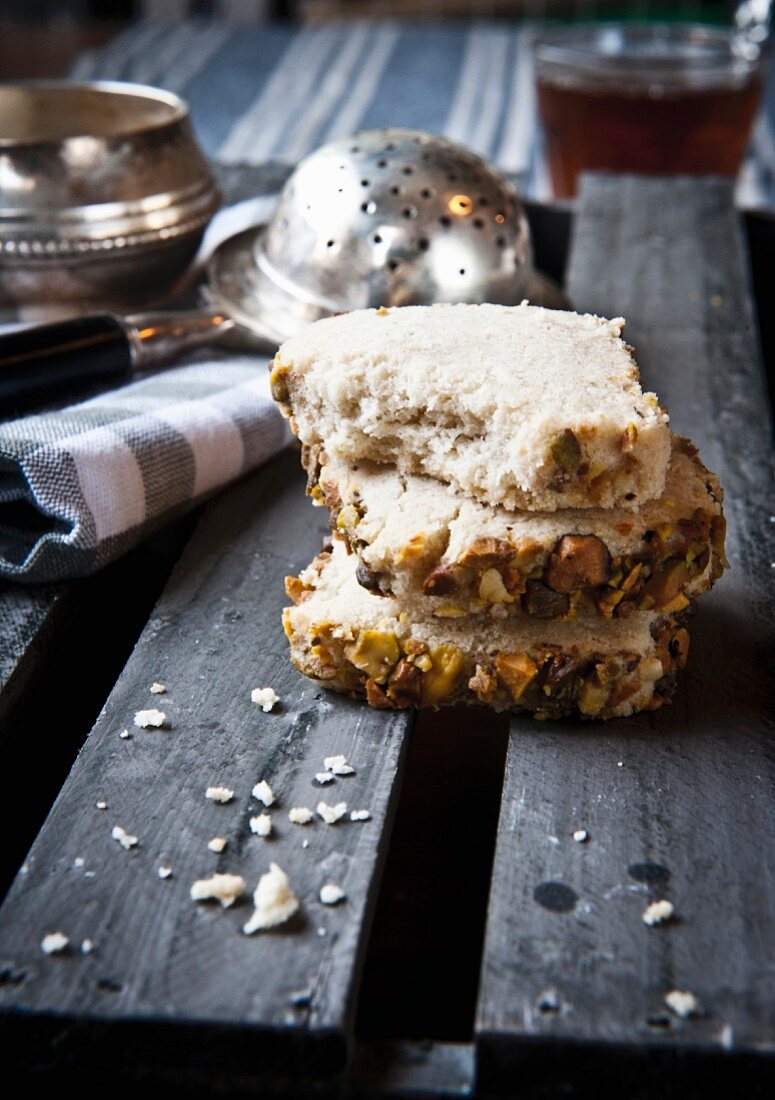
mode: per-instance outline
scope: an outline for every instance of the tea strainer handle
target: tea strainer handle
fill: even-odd
[[[109,313],[81,317],[17,330],[0,336],[0,416],[10,416],[34,405],[42,405],[86,386],[102,383],[115,384],[129,377],[133,372],[170,363],[186,351],[217,342],[235,328],[235,322],[220,310],[148,313],[122,318]]]

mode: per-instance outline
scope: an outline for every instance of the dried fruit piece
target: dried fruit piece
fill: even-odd
[[[564,617],[568,612],[570,604],[568,595],[556,592],[540,581],[531,579],[526,582],[526,588],[523,600],[523,606],[528,613],[539,618],[550,619]]]
[[[538,666],[527,654],[521,653],[501,654],[496,658],[495,665],[499,679],[507,687],[514,701],[521,699],[526,690],[538,675]]]
[[[287,385],[288,366],[275,359],[270,375],[270,389],[273,399],[279,403],[284,404],[289,402],[290,397]]]
[[[566,429],[553,439],[550,449],[552,457],[557,466],[564,474],[571,475],[577,473],[581,464],[582,452],[578,439],[572,430]]]
[[[610,574],[611,560],[607,547],[597,536],[587,535],[567,534],[560,539],[551,552],[545,573],[546,584],[557,592],[567,593],[580,589],[599,586],[606,583]]]
[[[422,673],[418,668],[403,657],[393,671],[388,682],[387,694],[396,704],[401,709],[419,705],[422,695]]]
[[[578,705],[581,713],[589,717],[598,715],[606,704],[611,690],[608,685],[602,685],[593,677],[583,682],[579,698]]]
[[[438,566],[429,573],[422,584],[424,594],[431,596],[449,595],[457,592],[464,579],[464,570],[458,565],[445,565]]]
[[[480,580],[478,592],[479,597],[489,603],[500,604],[514,602],[515,597],[509,593],[504,584],[502,576],[498,570],[491,567],[484,572]]]
[[[641,607],[652,608],[663,608],[682,593],[690,577],[691,570],[689,564],[685,560],[676,558],[669,558],[648,581],[644,586]]]
[[[427,706],[434,706],[451,696],[460,684],[465,672],[465,657],[461,650],[455,645],[447,643],[434,648],[429,654],[433,665],[424,675],[422,689],[422,703]]]
[[[458,563],[462,565],[472,565],[480,567],[487,564],[493,564],[510,561],[514,553],[514,548],[508,540],[492,537],[479,537],[458,557]]]
[[[360,632],[356,643],[345,646],[345,655],[354,666],[368,675],[377,683],[384,683],[401,656],[400,649],[394,633],[368,629]]]
[[[669,651],[674,658],[678,669],[681,670],[685,668],[688,658],[690,639],[688,631],[684,628],[679,628],[676,632],[669,645]]]
[[[367,590],[376,594],[389,595],[389,590],[385,591],[382,586],[382,578],[380,574],[372,571],[361,561],[356,569],[356,578],[359,584]]]
[[[474,692],[481,701],[486,703],[490,701],[497,690],[498,684],[494,669],[490,666],[485,666],[477,664],[474,676],[470,678],[468,685],[469,689]]]

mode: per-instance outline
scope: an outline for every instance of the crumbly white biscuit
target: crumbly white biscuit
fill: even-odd
[[[660,706],[672,694],[676,668],[683,666],[688,648],[688,633],[669,616],[644,611],[627,619],[545,622],[528,616],[499,622],[437,619],[428,610],[428,598],[417,598],[407,605],[394,598],[373,596],[356,582],[354,560],[337,541],[331,552],[323,552],[304,573],[303,586],[289,585],[298,603],[284,612],[284,625],[291,644],[291,660],[306,675],[329,688],[364,698],[377,707],[432,707],[459,701],[482,702],[499,709],[528,710],[546,718],[579,713],[584,717],[614,717]]]
[[[717,477],[704,467],[690,441],[674,436],[664,494],[633,513],[615,509],[574,509],[558,512],[516,512],[479,503],[433,478],[399,474],[394,467],[329,459],[320,470],[312,498],[330,508],[332,525],[358,557],[358,580],[373,593],[394,595],[407,602],[422,593],[434,597],[433,613],[443,617],[494,612],[495,618],[530,613],[549,619],[591,614],[608,618],[646,609],[676,612],[711,585],[725,568],[723,496]]]
[[[518,306],[478,305],[411,306],[384,311],[362,310],[316,322],[285,342],[278,351],[272,370],[272,390],[302,443],[348,461],[368,460],[395,464],[401,472],[433,476],[490,505],[543,510],[588,506],[634,508],[662,493],[670,448],[667,419],[654,394],[642,393],[636,364],[621,335],[624,322],[522,304]]]

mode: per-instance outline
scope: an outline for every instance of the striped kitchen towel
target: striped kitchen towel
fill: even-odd
[[[29,582],[47,582],[90,574],[135,545],[152,531],[267,459],[290,441],[290,432],[269,395],[267,361],[254,357],[217,358],[210,352],[207,359],[141,380],[66,409],[0,424],[0,577]]]

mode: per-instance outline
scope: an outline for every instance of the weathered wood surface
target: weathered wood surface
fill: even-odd
[[[598,1094],[602,1073],[627,1096],[702,1095],[773,1095],[775,1043],[775,858],[775,755],[772,738],[772,682],[766,662],[772,639],[773,522],[768,415],[744,252],[730,188],[722,183],[599,177],[585,180],[570,263],[569,290],[577,309],[624,317],[647,383],[669,405],[674,429],[692,436],[726,489],[731,571],[701,604],[692,628],[692,653],[674,705],[652,716],[576,727],[512,721],[477,1018],[479,1085],[484,1091],[553,1096]],[[699,1017],[680,1021],[662,999],[672,989],[693,991],[703,1007]],[[672,899],[679,920],[651,929],[641,919],[649,900]],[[588,829],[588,842],[573,842],[572,832]]]
[[[3,583],[0,587],[0,724],[4,720],[13,704],[23,690],[45,650],[46,644],[61,619],[66,602],[65,593],[53,587],[27,589]]]
[[[407,715],[372,711],[346,699],[324,695],[291,668],[280,622],[284,574],[303,568],[319,547],[325,518],[306,501],[296,453],[287,452],[211,505],[175,571],[0,913],[0,956],[5,968],[0,998],[7,1044],[19,1064],[37,1066],[82,1058],[126,1074],[134,1068],[192,1085],[277,1088],[309,1075],[322,1085],[338,1079],[349,1057],[356,982],[404,744]],[[303,910],[288,926],[247,938],[240,930],[253,909],[247,899],[228,910],[189,900],[191,882],[218,870],[243,874],[250,893],[273,859],[288,872]],[[286,815],[293,805],[315,806],[320,799],[371,809],[371,822],[291,826]],[[260,778],[268,779],[278,797],[272,839],[252,835],[248,819],[263,809],[249,794]],[[345,753],[358,773],[322,788],[312,781],[327,755]],[[131,725],[135,711],[156,706],[166,713],[171,729],[142,731]],[[69,935],[73,949],[64,957],[45,957],[38,944],[53,929]],[[272,685],[284,701],[267,715],[250,701],[251,688]],[[347,901],[334,909],[321,906],[317,892],[329,880],[346,890]],[[226,785],[235,791],[234,802],[222,806],[204,799],[210,785]],[[140,837],[138,846],[127,852],[110,836],[115,824]],[[208,839],[224,835],[229,844],[221,856],[207,850]],[[84,937],[96,944],[91,956],[78,953]],[[148,693],[153,680],[168,686],[164,696]],[[159,880],[158,866],[171,866],[173,878]]]

